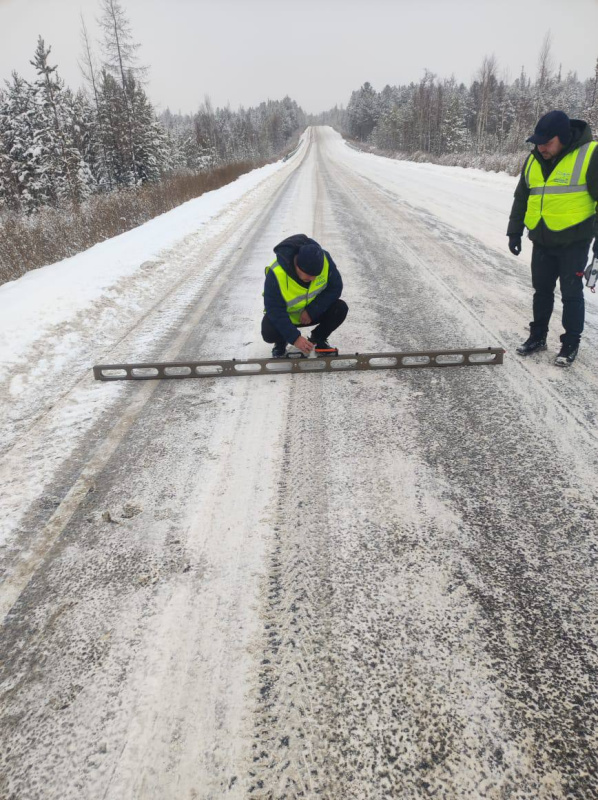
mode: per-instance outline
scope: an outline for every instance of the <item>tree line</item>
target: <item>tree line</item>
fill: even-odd
[[[96,56],[83,18],[81,22],[82,54],[80,64],[85,80],[84,88],[72,92],[60,77],[56,65],[51,63],[51,49],[40,35],[31,63],[35,71],[35,80],[27,80],[15,72],[0,91],[0,211],[31,214],[41,208],[80,204],[93,195],[160,182],[166,176],[197,173],[237,162],[266,160],[278,154],[305,125],[305,113],[291,98],[261,103],[258,107],[233,111],[229,108],[215,109],[207,99],[194,115],[178,115],[165,111],[158,118],[144,88],[148,70],[138,64],[136,43],[123,6],[116,0],[100,0],[101,56]]]
[[[598,132],[598,59],[593,77],[583,80],[573,71],[563,76],[561,68],[555,69],[549,32],[545,38],[539,55],[536,75],[532,78],[524,70],[512,81],[500,75],[496,56],[485,57],[469,87],[453,78],[441,79],[427,69],[419,82],[395,86],[386,85],[379,93],[368,83],[353,91],[346,109],[336,108],[319,117],[322,123],[331,124],[351,138],[387,151],[434,156],[465,153],[474,155],[493,154],[520,154],[539,117],[548,111],[557,108],[563,110],[572,118],[582,118],[590,123],[595,137]]]

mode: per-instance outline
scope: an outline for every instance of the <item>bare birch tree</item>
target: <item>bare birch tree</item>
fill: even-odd
[[[552,55],[552,38],[550,30],[545,34],[538,58],[538,68],[536,84],[535,113],[536,119],[540,117],[550,103],[550,99],[548,93],[554,70],[554,61]]]
[[[497,62],[494,53],[491,57],[486,56],[478,73],[477,78],[479,85],[479,92],[478,105],[476,119],[476,143],[478,152],[483,152],[485,148],[486,134],[490,110],[492,92],[496,84]]]
[[[91,90],[94,100],[95,108],[99,131],[100,146],[102,151],[102,165],[101,170],[103,174],[100,178],[100,184],[103,182],[101,178],[105,178],[107,190],[111,190],[113,185],[113,179],[112,172],[109,167],[109,161],[106,146],[104,129],[106,121],[103,117],[99,94],[98,85],[96,77],[96,66],[84,17],[82,12],[80,16],[81,22],[81,42],[83,50],[82,59],[79,64],[83,76]]]

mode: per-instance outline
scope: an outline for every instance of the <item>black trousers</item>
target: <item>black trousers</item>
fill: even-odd
[[[554,304],[554,291],[559,278],[563,308],[562,323],[565,332],[560,338],[563,344],[579,344],[584,325],[584,314],[583,275],[588,257],[590,241],[583,241],[560,247],[546,247],[534,243],[531,263],[533,291],[533,321],[530,325],[531,335],[547,335]]]
[[[317,325],[311,333],[311,338],[315,341],[319,342],[327,340],[331,333],[339,327],[344,321],[348,312],[348,306],[343,300],[338,299],[311,325]],[[287,343],[275,327],[266,314],[262,318],[262,336],[265,342],[270,343]],[[310,326],[298,325],[297,327],[312,327]]]

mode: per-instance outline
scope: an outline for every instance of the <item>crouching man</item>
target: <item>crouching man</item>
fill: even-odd
[[[273,249],[277,257],[265,270],[264,302],[265,308],[262,323],[262,336],[265,342],[273,344],[272,356],[278,359],[285,356],[287,344],[292,344],[306,356],[313,350],[333,350],[327,339],[344,321],[348,312],[348,305],[340,298],[343,287],[342,278],[329,253],[321,248],[319,244],[302,233],[286,238]],[[307,338],[302,335],[298,328],[315,326]]]

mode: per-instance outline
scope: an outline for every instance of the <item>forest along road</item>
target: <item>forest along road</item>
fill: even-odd
[[[5,431],[1,470],[5,522],[0,741],[0,798],[76,800],[259,798],[595,798],[598,794],[596,426],[598,319],[592,298],[583,346],[572,370],[557,370],[550,352],[522,361],[513,354],[530,316],[529,262],[506,253],[504,233],[514,182],[504,176],[391,161],[353,151],[329,128],[310,129],[298,154],[223,214],[214,237],[190,236],[162,257],[161,268],[121,287],[138,300],[136,315],[108,324],[100,312],[82,319],[77,361],[63,363],[64,373],[29,400],[18,426]],[[277,241],[300,231],[314,236],[332,254],[343,276],[350,316],[332,339],[342,352],[502,346],[508,350],[503,367],[399,370],[110,384],[91,382],[91,362],[260,357],[270,351],[260,339],[263,273]],[[554,322],[550,346],[556,351],[558,325]]]

